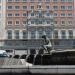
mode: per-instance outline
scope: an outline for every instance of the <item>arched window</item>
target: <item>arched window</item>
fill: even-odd
[[[15,30],[15,39],[19,39],[19,30]]]
[[[7,33],[7,37],[8,39],[12,39],[12,30],[8,30]]]

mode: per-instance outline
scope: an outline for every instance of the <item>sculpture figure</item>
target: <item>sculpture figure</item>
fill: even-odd
[[[52,47],[50,39],[45,35],[42,36],[42,37],[44,40],[45,44],[43,46],[44,50],[45,49],[49,54],[52,49]]]

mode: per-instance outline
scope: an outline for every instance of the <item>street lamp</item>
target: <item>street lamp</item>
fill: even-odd
[[[54,22],[53,11],[51,11],[52,18],[52,22],[51,27],[52,25],[51,29],[52,33],[52,48],[54,51]]]
[[[31,11],[27,10],[27,23],[26,27],[27,33],[27,40],[29,37],[29,32],[28,34],[29,30],[29,26],[28,28],[29,22],[28,24],[29,20],[29,14],[32,10]],[[28,52],[29,48],[27,48],[27,55],[29,52],[29,50]]]
[[[28,40],[28,12],[30,11],[27,11],[27,20],[26,31],[27,29],[26,34]],[[28,47],[27,49],[27,56],[28,54]]]

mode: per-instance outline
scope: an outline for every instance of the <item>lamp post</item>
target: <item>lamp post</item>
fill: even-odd
[[[27,12],[27,26],[26,24],[27,33],[26,34],[28,40],[28,10]],[[27,49],[27,56],[28,54],[28,47]]]
[[[28,10],[27,11],[27,23],[26,27],[27,31],[27,38],[28,40],[29,36],[28,30],[29,31],[28,27],[29,23],[28,25],[29,20],[28,15],[29,17],[29,12],[32,12]],[[27,53],[28,55],[29,51],[28,49],[30,48],[27,48]]]
[[[53,44],[52,48],[54,51],[54,19],[53,17],[52,29],[52,46]]]

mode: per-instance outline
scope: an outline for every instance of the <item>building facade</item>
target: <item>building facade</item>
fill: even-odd
[[[5,26],[5,18],[6,12],[5,14],[6,10],[6,1],[4,0],[0,0],[0,40],[4,39]]]
[[[55,41],[54,42],[55,48],[63,49],[74,48],[75,48],[75,22],[74,15],[75,17],[74,8],[74,0],[53,0],[54,15],[55,21],[55,26],[54,37]]]
[[[5,18],[6,14],[6,0],[0,0],[0,47],[4,45],[4,42],[1,41],[5,39],[5,23],[6,19],[5,21],[6,17]]]
[[[32,36],[34,36],[34,38],[38,39],[40,36],[44,31],[45,30],[42,30],[43,27],[50,26],[52,22],[52,20],[50,23],[50,19],[52,16],[52,11],[51,13],[52,9],[52,8],[49,10],[46,9],[46,6],[43,5],[45,5],[45,1],[43,2],[39,0],[40,1],[36,0],[37,1],[33,0],[7,0],[6,7],[7,7],[6,12],[6,29],[7,37],[5,38],[10,39],[24,39],[26,38],[31,39]],[[41,28],[41,31],[37,32],[36,27]],[[31,28],[31,31],[28,31],[27,35],[26,33],[27,29],[28,29],[30,30]],[[46,21],[45,17],[46,18],[48,17],[49,20]],[[37,34],[38,32],[38,36]],[[29,28],[30,26],[30,29]],[[34,35],[31,35],[32,34]]]
[[[5,17],[5,21],[6,22],[1,22],[6,24],[3,25],[6,27],[2,28],[4,27],[1,28],[4,29],[4,37],[3,37],[5,41],[4,46],[6,48],[10,48],[8,49],[16,47],[16,49],[22,48],[25,49],[29,44],[30,48],[35,48],[31,46],[33,46],[37,47],[38,46],[39,48],[39,43],[37,43],[37,41],[36,42],[37,44],[34,43],[36,39],[37,40],[39,40],[44,33],[50,38],[52,42],[55,42],[53,43],[52,43],[55,49],[62,49],[75,48],[75,33],[74,35],[75,31],[75,22],[74,15],[75,17],[74,8],[74,0],[7,0],[3,1],[5,2],[4,6],[6,6],[5,11],[6,12]],[[32,43],[31,42],[31,40],[34,40]],[[28,39],[28,42],[26,42],[27,40],[25,39]],[[30,45],[31,43],[33,45]],[[30,43],[29,41],[30,39]],[[3,21],[4,19],[2,20]]]
[[[52,34],[53,22],[53,11],[52,6],[49,11],[49,9],[45,9],[48,7],[44,4],[46,3],[45,0],[43,2],[39,0],[7,0],[6,5],[6,23],[5,27],[6,39],[4,39],[9,41],[7,42],[6,40],[5,45],[6,47],[4,48],[7,48],[9,44],[9,47],[19,49],[19,48],[24,49],[25,47],[28,48],[26,47],[31,48],[40,48],[38,47],[42,45],[39,44],[40,42],[39,38],[40,40],[43,34],[45,34],[50,38],[52,38]],[[26,38],[29,42],[25,43],[27,42],[25,42],[21,40],[26,40]],[[14,40],[17,42],[9,42],[12,40],[14,41]],[[33,40],[31,44],[30,44],[30,40]],[[36,42],[34,41],[37,40]]]

